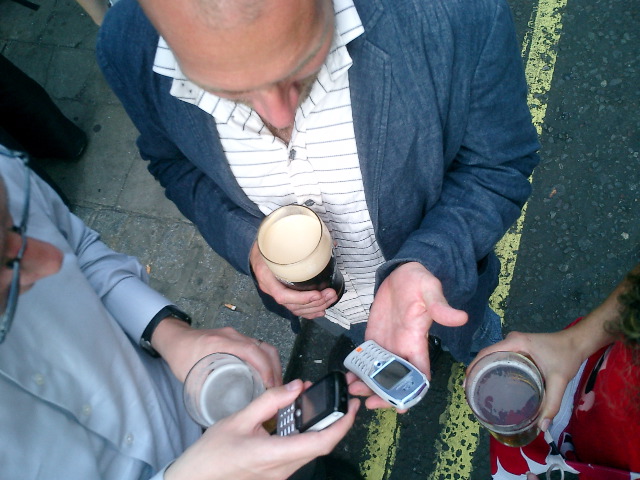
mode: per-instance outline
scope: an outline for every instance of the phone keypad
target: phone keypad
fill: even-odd
[[[364,348],[358,354],[353,356],[352,361],[355,367],[362,371],[366,374],[369,375],[393,358],[393,357],[384,350],[373,344],[369,344]]]
[[[277,432],[278,436],[287,436],[297,432],[294,419],[295,415],[295,404],[292,404],[287,407],[280,409],[278,413]]]

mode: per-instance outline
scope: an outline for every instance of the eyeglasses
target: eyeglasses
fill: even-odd
[[[25,196],[20,224],[12,226],[11,231],[20,235],[21,239],[20,249],[15,257],[6,262],[6,266],[12,270],[12,277],[11,282],[6,299],[6,308],[0,319],[0,343],[3,342],[11,326],[17,305],[20,289],[20,265],[26,248],[27,240],[26,232],[29,213],[30,187],[30,169],[28,165],[29,161],[27,154],[17,154],[16,157],[22,161],[25,168],[25,184],[24,188]]]

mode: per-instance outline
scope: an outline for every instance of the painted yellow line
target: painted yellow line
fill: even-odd
[[[436,467],[428,480],[470,478],[472,467],[472,459],[478,445],[479,425],[473,418],[465,399],[462,384],[465,370],[461,364],[453,364],[448,387],[450,398],[448,403],[449,407],[441,417],[440,422],[443,426],[436,447],[437,454]],[[547,105],[545,96],[550,89],[556,60],[556,50],[562,27],[562,14],[567,0],[540,0],[537,7],[531,35],[526,37],[523,48],[523,55],[528,50],[525,72],[529,88],[528,101],[535,127],[540,135]],[[504,302],[508,296],[517,256],[526,209],[526,204],[521,215],[516,223],[496,246],[496,252],[502,263],[499,285],[490,301],[492,308],[504,319]]]
[[[368,424],[367,443],[364,454],[365,461],[360,464],[360,469],[361,473],[365,478],[370,480],[374,479],[379,480],[388,479],[395,460],[396,446],[398,444],[400,435],[400,425],[397,420],[397,414],[395,410],[387,409],[375,411],[375,418]]]

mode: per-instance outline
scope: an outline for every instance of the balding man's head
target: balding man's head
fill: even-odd
[[[268,0],[194,0],[193,6],[195,11],[201,15],[202,20],[213,28],[218,29],[229,29],[241,27],[253,23],[263,14],[269,3]]]
[[[222,97],[242,101],[255,109],[265,122],[279,128],[285,128],[293,123],[294,113],[304,84],[317,73],[326,58],[333,38],[334,16],[332,0],[186,0],[182,2],[171,0],[139,0],[149,18],[169,45],[183,72],[189,79],[206,90]]]

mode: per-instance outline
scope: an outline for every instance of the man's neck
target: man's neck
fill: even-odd
[[[278,129],[274,127],[267,122],[264,122],[267,127],[272,134],[276,137],[283,141],[284,143],[288,145],[291,139],[292,132],[293,126],[286,127],[282,129]]]

